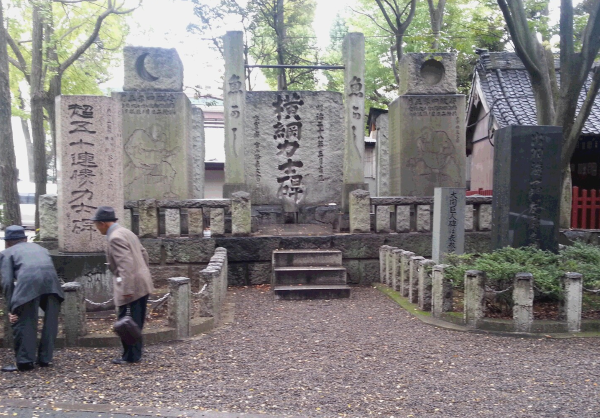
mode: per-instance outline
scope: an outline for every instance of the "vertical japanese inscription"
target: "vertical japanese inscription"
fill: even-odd
[[[93,136],[96,132],[94,128],[94,109],[92,105],[75,103],[68,105],[70,116],[69,142],[68,144],[70,156],[70,173],[67,174],[70,180],[74,180],[67,201],[71,222],[71,233],[78,235],[86,233],[91,235],[94,231],[93,222],[89,220],[97,207],[94,197],[93,186],[98,166],[95,160],[96,151]]]
[[[456,219],[458,199],[457,193],[453,191],[450,194],[448,203],[449,205],[448,228],[448,238],[447,249],[448,253],[452,252],[456,252],[456,238],[457,217]]]
[[[253,132],[254,144],[255,170],[255,174],[256,184],[259,188],[261,177],[261,166],[260,159],[261,161],[260,140],[260,128],[259,130],[260,122],[260,115],[254,115],[253,120],[254,134]]]
[[[278,169],[282,173],[277,179],[279,186],[277,197],[283,201],[284,211],[289,212],[294,212],[298,210],[298,206],[304,198],[306,190],[300,169],[305,165],[294,155],[300,146],[302,135],[302,119],[300,112],[304,102],[298,93],[277,95],[277,100],[273,104],[277,121],[273,126],[274,130],[273,138],[276,142],[277,151],[275,155],[283,157],[285,162],[278,165]]]
[[[530,176],[528,199],[529,210],[528,225],[528,236],[530,245],[540,248],[540,229],[542,194],[542,178],[544,150],[545,137],[539,133],[535,133],[532,138],[531,143]]]
[[[323,105],[319,104],[317,107],[317,126],[318,130],[317,131],[318,135],[317,139],[318,159],[319,163],[318,170],[318,181],[324,181],[324,168],[323,164],[324,154],[323,150],[324,148],[324,122]]]

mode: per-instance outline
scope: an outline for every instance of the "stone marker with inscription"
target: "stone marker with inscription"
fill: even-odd
[[[334,203],[341,204],[343,148],[344,137],[343,124],[343,102],[341,94],[333,92],[247,92],[246,97],[246,123],[245,128],[248,138],[244,150],[245,157],[246,188],[250,192],[253,205],[282,205],[284,212],[297,212],[304,206]]]
[[[562,128],[554,126],[508,126],[497,131],[495,136],[493,184],[492,225],[491,248],[532,246],[545,250],[557,252],[558,246],[561,182],[560,161],[562,138]]]
[[[456,94],[456,58],[455,54],[442,53],[438,54],[405,54],[401,62],[401,71],[400,96],[389,106],[390,129],[389,133],[390,151],[390,194],[396,196],[432,196],[434,187],[465,187],[465,96]]]
[[[432,242],[432,260],[438,263],[442,262],[446,254],[452,253],[459,254],[464,254],[465,210],[466,188],[434,188],[434,208]]]
[[[114,207],[119,218],[123,217],[124,206],[123,195],[122,145],[121,130],[121,112],[118,104],[113,98],[98,96],[58,96],[56,100],[57,117],[56,121],[58,169],[58,243],[60,252],[92,253],[104,251],[106,239],[96,231],[91,218],[100,205],[109,205]]]
[[[114,92],[112,96],[121,103],[124,155],[124,194],[126,200],[136,200],[149,198],[160,199],[186,199],[203,197],[203,187],[195,187],[194,182],[204,178],[204,142],[203,127],[193,123],[191,102],[182,91],[183,69],[177,53],[174,49],[127,47],[125,51],[125,79],[124,92]],[[203,120],[196,109],[194,119]],[[194,144],[199,140],[202,144]]]

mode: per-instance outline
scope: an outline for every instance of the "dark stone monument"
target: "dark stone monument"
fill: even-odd
[[[557,252],[558,248],[561,179],[560,160],[562,137],[562,128],[554,126],[509,126],[496,131],[494,149],[492,228],[491,249],[497,249],[507,246],[515,247],[530,246],[550,251]]]

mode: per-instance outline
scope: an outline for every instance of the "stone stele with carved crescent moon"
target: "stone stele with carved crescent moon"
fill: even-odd
[[[160,78],[151,74],[146,68],[145,64],[145,60],[150,53],[144,53],[139,55],[137,59],[135,64],[137,73],[143,80],[153,82]]]

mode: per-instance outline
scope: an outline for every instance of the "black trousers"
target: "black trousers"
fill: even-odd
[[[119,319],[127,315],[127,309],[130,308],[130,315],[135,323],[142,329],[145,321],[146,314],[147,302],[149,295],[146,296],[119,307],[118,317]],[[142,356],[142,350],[143,342],[141,341],[133,345],[129,345],[122,341],[123,351],[122,359],[128,362],[136,362],[140,360]]]
[[[12,324],[12,328],[14,339],[14,346],[17,364],[30,363],[35,361],[47,363],[51,362],[53,358],[53,352],[58,331],[58,322],[60,311],[61,300],[54,294],[44,294],[16,308],[13,313],[19,317],[16,323]],[[37,361],[36,354],[38,319],[39,307],[44,311],[44,319],[40,343],[37,353]]]

